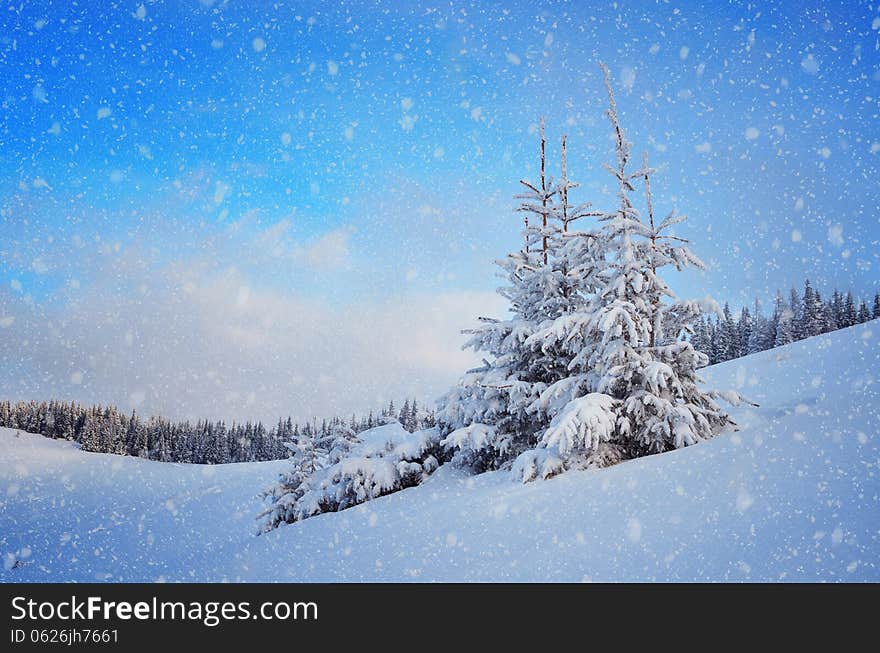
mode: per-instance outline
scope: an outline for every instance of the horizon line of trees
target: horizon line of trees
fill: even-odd
[[[812,287],[810,281],[806,278],[802,295],[792,287],[787,298],[778,290],[774,300],[773,311],[769,316],[764,315],[760,300],[756,299],[751,310],[745,305],[736,317],[727,302],[719,316],[702,316],[695,322],[690,340],[695,349],[706,354],[711,365],[784,345],[813,336],[857,325],[880,317],[880,292],[875,294],[872,307],[863,299],[856,300],[851,290],[844,294],[835,289],[829,298],[823,299],[820,293]]]
[[[217,464],[274,460],[288,458],[291,452],[285,443],[298,441],[303,438],[317,440],[324,439],[343,427],[357,434],[395,419],[409,432],[432,427],[435,423],[434,411],[420,406],[416,400],[407,398],[399,411],[393,401],[376,414],[371,410],[365,418],[353,415],[347,420],[339,417],[300,423],[289,417],[280,419],[276,425],[268,428],[260,421],[227,424],[222,420],[174,421],[158,416],[142,419],[134,409],[130,415],[113,406],[84,406],[76,402],[42,401],[0,402],[0,426],[79,443],[83,451],[133,456],[164,462],[203,464]]]

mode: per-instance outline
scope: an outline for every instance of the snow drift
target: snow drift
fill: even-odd
[[[742,406],[730,412],[742,429],[675,452],[630,461],[607,469],[583,471],[522,485],[502,471],[468,477],[445,465],[424,484],[341,512],[322,515],[254,537],[254,517],[262,507],[257,493],[285,467],[286,461],[205,466],[163,463],[80,451],[69,443],[0,429],[0,578],[5,581],[573,581],[834,581],[880,581],[880,324],[877,320],[708,368],[706,375],[712,385],[735,388],[761,404],[760,408]]]

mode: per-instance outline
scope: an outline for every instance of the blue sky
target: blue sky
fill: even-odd
[[[612,155],[598,60],[612,68],[624,126],[638,153],[646,149],[659,171],[655,183],[656,205],[692,216],[679,231],[709,265],[707,273],[683,275],[672,284],[683,293],[742,303],[810,277],[822,291],[837,286],[872,295],[879,287],[880,9],[858,2],[682,3],[344,3],[194,2],[32,3],[7,5],[0,16],[0,74],[3,91],[0,119],[0,319],[4,361],[0,390],[6,397],[74,396],[185,416],[217,411],[240,417],[362,409],[407,388],[429,397],[453,381],[461,364],[458,333],[480,311],[499,310],[491,261],[519,244],[519,218],[512,212],[518,179],[536,175],[536,121],[545,115],[553,159],[560,135],[569,134],[571,175],[582,183],[578,198],[604,207],[614,202],[607,174],[599,166]],[[348,369],[364,346],[377,360]],[[316,377],[326,378],[325,389],[304,391]]]

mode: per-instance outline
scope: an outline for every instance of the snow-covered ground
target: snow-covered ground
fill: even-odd
[[[738,389],[762,406],[733,410],[742,430],[684,450],[625,463],[605,470],[567,474],[549,481],[519,485],[502,472],[470,477],[444,467],[425,484],[339,513],[319,516],[256,538],[254,518],[262,505],[256,495],[287,464],[283,461],[215,466],[179,465],[82,452],[68,443],[0,428],[0,578],[5,581],[580,581],[770,581],[880,581],[880,322],[874,321],[707,369],[711,387]]]

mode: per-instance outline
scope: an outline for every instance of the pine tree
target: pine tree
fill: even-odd
[[[757,320],[753,320],[751,313],[747,307],[742,307],[740,314],[736,324],[737,346],[740,356],[752,353],[750,348],[752,347],[755,339],[755,328]]]
[[[103,444],[101,440],[101,422],[92,415],[87,415],[83,425],[80,443],[81,450],[89,452],[102,453]]]
[[[851,292],[847,292],[847,294],[843,304],[842,318],[839,327],[844,328],[852,326],[856,324],[857,316],[857,311],[854,299]]]
[[[721,360],[725,361],[737,358],[740,354],[738,350],[738,337],[736,327],[729,304],[726,302],[723,309],[722,316],[722,321],[720,325],[721,332],[719,341],[721,350],[720,349]]]
[[[863,301],[859,301],[859,307],[857,317],[857,323],[861,324],[870,320],[871,319],[871,315],[868,309],[867,304]]]
[[[724,361],[723,357],[726,347],[723,338],[723,330],[721,327],[719,319],[717,317],[709,322],[709,349],[708,353],[710,364],[716,364]]]
[[[792,314],[792,336],[794,340],[800,340],[806,337],[803,331],[803,303],[796,289],[792,288],[790,291],[790,298],[789,303]]]
[[[270,501],[270,505],[257,517],[261,521],[259,532],[265,533],[284,523],[294,522],[297,518],[296,508],[298,502],[310,489],[309,482],[320,467],[319,455],[314,438],[309,434],[301,434],[297,441],[286,443],[292,454],[290,467],[281,474],[277,483],[264,490],[262,496]]]
[[[880,319],[880,292],[875,294],[873,303],[872,318],[875,319]]]
[[[834,310],[833,299],[823,303],[822,307],[821,324],[821,332],[826,333],[831,332],[839,328],[834,315]]]
[[[415,398],[411,401],[408,419],[404,424],[405,429],[411,433],[419,430],[421,426],[420,421],[420,414],[418,405]]]
[[[552,343],[573,340],[573,334],[580,334],[578,354],[565,365],[570,374],[548,387],[539,400],[542,411],[552,420],[541,436],[539,447],[519,455],[513,469],[524,480],[552,475],[570,466],[606,465],[625,458],[689,445],[712,435],[731,421],[714,402],[714,394],[699,391],[696,370],[709,361],[680,335],[692,332],[692,325],[706,307],[692,301],[665,301],[675,296],[657,272],[664,267],[702,266],[680,238],[664,235],[665,230],[684,219],[673,213],[655,226],[650,188],[650,170],[645,156],[644,168],[629,174],[630,145],[620,125],[608,69],[602,66],[610,106],[606,114],[612,125],[616,146],[616,166],[607,166],[617,182],[618,208],[600,218],[603,228],[593,240],[598,263],[604,268],[590,278],[598,287],[576,319],[564,315],[539,334]],[[647,222],[643,221],[631,198],[635,178],[645,181]]]
[[[511,317],[505,320],[481,317],[482,326],[465,332],[472,336],[464,346],[484,354],[483,365],[470,371],[440,402],[440,417],[450,431],[465,428],[478,439],[457,438],[460,460],[478,470],[495,468],[535,443],[535,433],[542,428],[543,416],[532,408],[550,381],[563,373],[554,352],[529,340],[547,320],[553,320],[568,309],[577,296],[571,287],[571,269],[559,264],[558,253],[563,246],[574,252],[579,243],[576,238],[562,240],[569,222],[561,225],[560,213],[553,205],[559,191],[549,178],[546,169],[546,141],[542,119],[540,138],[540,182],[520,181],[525,191],[516,198],[522,201],[516,210],[524,215],[523,249],[496,263],[502,270],[508,282],[498,292],[509,301]],[[565,176],[564,198],[574,185]],[[573,220],[575,216],[566,214],[571,209],[566,205],[564,215]]]
[[[832,297],[830,302],[831,312],[831,324],[833,324],[833,329],[837,329],[842,328],[843,324],[844,306],[844,302],[843,295],[836,289],[832,292]]]
[[[821,333],[822,319],[822,310],[821,299],[811,286],[809,278],[805,282],[803,301],[803,308],[802,321],[800,331],[803,338],[814,336]]]
[[[775,329],[773,346],[777,347],[787,345],[794,341],[792,330],[793,312],[786,302],[781,292],[777,291],[774,308],[774,316],[773,321]]]
[[[404,425],[404,428],[410,418],[410,410],[409,399],[405,397],[405,402],[398,415],[397,418],[401,425]]]
[[[694,333],[691,339],[692,344],[696,350],[708,355],[710,348],[710,339],[706,320],[704,315],[701,314],[698,319],[694,327]]]
[[[360,440],[357,434],[346,425],[340,422],[336,422],[329,427],[327,433],[320,438],[314,443],[315,448],[318,452],[323,453],[330,464],[334,464],[343,459]]]
[[[753,333],[753,338],[750,344],[749,353],[754,353],[766,350],[773,347],[775,335],[775,326],[773,323],[773,317],[769,320],[765,317],[760,300],[756,298],[754,304]]]
[[[128,455],[142,457],[147,457],[147,444],[146,431],[141,423],[135,410],[133,410],[128,422],[126,438],[126,446]]]

